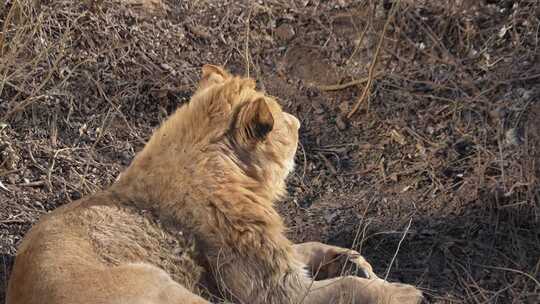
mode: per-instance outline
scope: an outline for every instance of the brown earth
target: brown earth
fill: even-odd
[[[365,82],[331,91],[329,86],[366,78],[386,20],[391,17],[393,1],[193,1],[154,0],[44,1],[37,7],[31,0],[7,1],[0,8],[0,175],[0,299],[1,303],[18,242],[39,216],[59,206],[110,185],[161,121],[192,94],[203,63],[223,64],[232,71],[256,77],[260,88],[277,97],[287,110],[298,116],[303,124],[295,174],[289,180],[290,197],[277,206],[290,228],[290,237],[297,242],[315,240],[360,249],[382,276],[420,286],[432,303],[538,303],[540,299],[540,72],[540,4],[536,1],[402,1],[386,31],[371,89],[356,114],[347,118],[363,92]]]

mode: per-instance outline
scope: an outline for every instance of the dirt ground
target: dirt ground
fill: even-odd
[[[297,242],[314,240],[355,248],[363,253],[381,276],[420,286],[430,303],[540,303],[540,1],[447,0],[443,1],[348,1],[340,0],[200,1],[148,0],[54,1],[6,0],[0,10],[0,297],[2,303],[16,249],[23,235],[40,216],[54,208],[110,185],[165,117],[190,98],[204,63],[222,64],[234,72],[255,77],[259,87],[279,99],[285,108],[303,121],[296,170],[289,182],[290,197],[276,206],[288,224],[290,238]]]

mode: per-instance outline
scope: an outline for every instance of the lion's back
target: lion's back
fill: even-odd
[[[128,263],[148,263],[165,270],[173,279],[193,291],[201,275],[202,269],[195,260],[197,250],[195,242],[188,231],[174,230],[167,228],[162,224],[149,212],[139,210],[132,208],[113,206],[92,206],[82,211],[81,214],[86,223],[90,241],[99,259],[108,266],[115,266]]]

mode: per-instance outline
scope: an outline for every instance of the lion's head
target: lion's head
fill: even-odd
[[[189,103],[179,108],[155,133],[143,151],[137,156],[132,165],[119,181],[136,183],[137,178],[141,180],[141,170],[154,179],[146,182],[145,188],[154,187],[168,193],[167,188],[192,187],[183,191],[208,187],[226,185],[233,190],[233,184],[239,184],[246,189],[273,201],[285,193],[285,177],[293,170],[294,158],[298,143],[298,132],[300,124],[297,118],[283,111],[275,99],[255,90],[255,83],[252,79],[234,76],[220,67],[206,64],[202,69],[202,76],[197,89]]]

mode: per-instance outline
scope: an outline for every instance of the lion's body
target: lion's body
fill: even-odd
[[[62,207],[41,219],[27,235],[18,252],[7,295],[7,304],[136,303],[208,303],[196,294],[212,295],[238,303],[264,303],[275,304],[298,303],[305,299],[307,303],[327,303],[341,299],[350,303],[373,303],[381,299],[386,282],[349,277],[317,282],[315,290],[309,290],[313,284],[304,267],[311,262],[302,259],[284,233],[284,224],[272,205],[285,194],[285,178],[291,170],[298,141],[299,120],[281,110],[275,100],[256,91],[253,80],[232,76],[216,66],[205,66],[199,88],[189,103],[181,107],[155,132],[146,146],[136,157],[131,165],[109,189]]]

